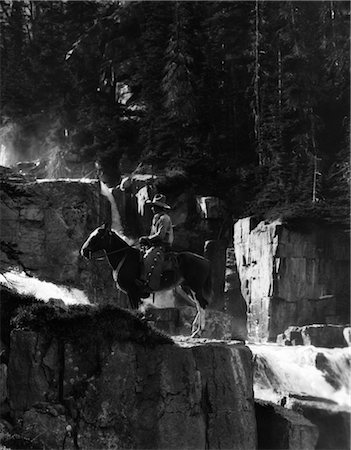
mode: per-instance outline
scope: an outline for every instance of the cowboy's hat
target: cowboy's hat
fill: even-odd
[[[166,203],[166,197],[162,194],[156,194],[153,199],[152,201],[147,199],[146,204],[157,206],[164,209],[171,209],[171,207],[167,204]]]

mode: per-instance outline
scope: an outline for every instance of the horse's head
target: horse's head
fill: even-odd
[[[108,224],[104,224],[92,232],[88,238],[81,247],[80,254],[84,257],[88,259],[100,259],[104,257],[111,247],[113,236],[113,232]]]

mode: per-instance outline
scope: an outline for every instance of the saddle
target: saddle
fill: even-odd
[[[179,277],[179,264],[177,254],[174,252],[168,250],[164,252],[164,260],[161,268],[160,287],[166,287],[171,285],[176,282]],[[143,255],[140,260],[140,263],[143,264],[144,262]]]
[[[179,265],[177,255],[175,252],[165,252],[165,258],[162,269],[162,272],[171,271],[178,271],[179,267]]]

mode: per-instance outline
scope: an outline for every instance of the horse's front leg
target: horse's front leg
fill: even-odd
[[[201,332],[205,330],[206,320],[206,310],[200,307],[200,312],[199,310],[200,318],[200,330]]]
[[[201,328],[200,325],[200,321],[199,319],[200,315],[200,311],[197,311],[196,315],[193,321],[191,331],[192,332],[191,335],[192,338],[197,336]]]
[[[205,329],[206,321],[206,313],[204,309],[200,307],[199,303],[195,300],[194,302],[196,306],[197,310],[197,313],[193,321],[192,328],[192,332],[191,337],[196,337],[196,336],[200,337],[202,333]]]
[[[196,337],[198,334],[201,335],[201,333],[204,328],[204,326],[202,329],[202,320],[201,322],[202,317],[201,308],[198,301],[194,296],[192,292],[191,291],[191,295],[189,296],[195,305],[196,309],[197,312],[192,324],[192,332],[191,337]]]

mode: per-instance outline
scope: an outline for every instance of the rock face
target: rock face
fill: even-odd
[[[255,404],[256,412],[257,425],[258,445],[258,449],[264,449],[271,450],[276,449],[280,450],[284,449],[295,450],[314,450],[319,434],[317,426],[296,412],[286,409],[273,403],[256,400]]]
[[[15,186],[18,196],[4,195],[0,204],[2,240],[17,245],[17,250],[21,252],[21,260],[26,268],[32,273],[39,278],[65,285],[73,286],[84,290],[91,301],[105,301],[113,299],[118,300],[118,293],[114,286],[109,265],[105,262],[86,262],[80,257],[79,252],[81,246],[90,233],[108,217],[109,211],[109,206],[104,198],[99,195],[99,187],[97,181],[83,182],[76,180],[44,180],[33,182],[27,182],[23,181]]]
[[[296,409],[306,418],[317,426],[319,431],[319,437],[315,447],[316,450],[336,450],[348,450],[350,447],[350,412],[339,410],[335,407],[323,408],[317,405],[309,404],[300,404],[292,405],[292,409]]]
[[[224,311],[232,316],[235,323],[235,328],[237,335],[241,337],[241,339],[247,340],[247,305],[241,291],[241,285],[236,263],[235,258],[235,252],[234,248],[228,248],[226,251],[225,285],[224,288]]]
[[[313,228],[307,231],[290,230],[279,221],[270,223],[262,222],[258,223],[249,218],[238,220],[234,227],[234,243],[236,259],[241,282],[242,293],[248,305],[248,323],[249,337],[256,341],[274,341],[278,335],[292,325],[299,326],[317,323],[346,324],[349,320],[349,236],[344,232],[326,228]]]
[[[190,306],[176,307],[178,308],[170,307],[165,308],[145,307],[145,317],[150,323],[159,329],[164,331],[173,336],[181,335],[182,336],[190,336],[192,332],[192,324],[196,315],[196,309]],[[246,337],[245,333],[246,329],[240,328],[236,319],[230,315],[223,312],[207,308],[206,312],[205,321],[205,329],[201,334],[201,338],[224,340],[238,340],[245,341]]]
[[[8,368],[8,381],[11,412],[14,417],[23,420],[22,434],[29,439],[40,435],[45,445],[52,449],[81,447],[86,449],[109,448],[197,449],[201,448],[216,449],[234,448],[251,450],[256,447],[256,428],[252,382],[252,355],[247,346],[233,342],[226,344],[183,339],[175,344],[162,336],[153,338],[152,330],[144,324],[133,323],[133,331],[129,331],[128,316],[119,317],[118,327],[122,334],[118,339],[112,339],[105,328],[114,329],[109,323],[113,311],[98,320],[106,340],[91,337],[90,321],[80,321],[80,339],[67,341],[64,336],[49,333],[55,326],[47,326],[44,331],[17,329],[12,332],[10,361]]]
[[[318,325],[308,325],[301,327],[290,327],[282,334],[277,336],[277,342],[286,345],[312,345],[318,347],[330,348],[341,347],[345,347],[349,345],[345,337],[345,329],[349,328],[341,325]]]

